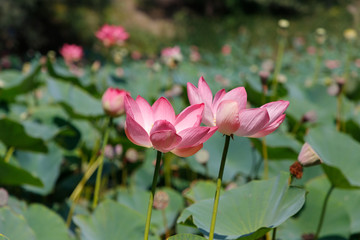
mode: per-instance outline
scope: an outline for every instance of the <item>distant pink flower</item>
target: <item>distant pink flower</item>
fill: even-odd
[[[332,70],[340,67],[340,62],[337,60],[326,60],[325,65],[328,69]]]
[[[315,55],[317,51],[316,47],[312,46],[308,46],[310,47],[307,47],[307,53],[310,55]]]
[[[79,61],[83,56],[83,48],[80,46],[73,44],[64,44],[60,50],[60,54],[62,55],[64,59],[67,64],[71,64],[71,63]]]
[[[217,127],[200,127],[202,113],[204,109],[204,104],[198,104],[190,106],[183,110],[179,115],[175,115],[174,109],[166,98],[160,97],[151,107],[145,99],[140,96],[135,100],[128,95],[125,100],[126,114],[126,121],[125,132],[130,141],[137,145],[148,147],[152,147],[161,152],[165,153],[170,151],[175,154],[182,157],[187,157],[193,155],[203,147],[203,143],[211,137],[217,129]]]
[[[132,52],[131,55],[132,59],[135,60],[140,60],[142,56],[142,55],[138,50],[137,52],[136,50]]]
[[[109,116],[114,117],[120,116],[120,115],[124,114],[125,110],[125,103],[124,103],[126,95],[131,95],[126,91],[122,89],[113,88],[109,87],[106,91],[102,97],[102,105],[104,110]]]
[[[96,37],[100,40],[101,40],[104,45],[104,46],[108,47],[116,45],[122,45],[129,37],[129,35],[122,26],[110,25],[106,24],[102,26],[100,30],[95,33]]]
[[[355,62],[355,66],[358,68],[360,68],[360,59],[356,59]]]
[[[258,108],[247,109],[247,94],[244,87],[239,87],[234,89],[227,93],[223,89],[217,92],[214,98],[210,89],[203,77],[200,77],[197,88],[191,83],[187,83],[187,88],[190,104],[194,104],[205,103],[205,108],[203,114],[203,123],[208,126],[218,126],[218,132],[228,135],[234,134],[239,136],[256,137],[256,138],[265,136],[276,130],[284,120],[285,116],[284,112],[290,103],[282,100],[268,103]]]
[[[164,48],[161,52],[161,57],[164,63],[170,67],[176,67],[177,64],[182,61],[183,58],[180,47],[178,46],[174,46],[176,47],[170,47]]]
[[[196,46],[191,46],[190,51],[190,60],[193,62],[197,62],[201,60],[201,56],[198,50],[198,47]]]
[[[221,51],[224,56],[230,55],[232,50],[231,46],[227,44],[226,44],[223,46]]]
[[[298,47],[303,47],[305,45],[305,41],[304,37],[298,36],[299,37],[295,37],[293,40],[293,44],[294,46],[300,48]]]

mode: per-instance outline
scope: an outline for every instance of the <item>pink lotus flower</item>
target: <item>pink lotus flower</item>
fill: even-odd
[[[230,55],[232,50],[231,46],[227,44],[223,45],[223,46],[221,50],[222,54],[225,56]]]
[[[327,60],[325,61],[325,65],[328,69],[332,70],[340,67],[340,61],[336,60]]]
[[[106,24],[102,26],[100,30],[95,33],[96,37],[103,42],[104,46],[108,47],[116,45],[121,45],[129,38],[129,34],[126,32],[124,28],[120,26],[110,25]]]
[[[202,113],[204,109],[204,104],[198,104],[190,106],[183,110],[179,115],[175,115],[174,109],[166,98],[162,97],[157,100],[152,106],[143,98],[139,95],[135,101],[130,96],[126,96],[125,102],[126,112],[127,113],[126,120],[125,132],[130,141],[137,145],[148,147],[152,147],[161,152],[165,153],[170,151],[175,154],[181,157],[187,157],[193,155],[203,147],[203,143],[211,137],[216,131],[218,127],[200,127]]]
[[[177,67],[176,66],[177,64],[182,61],[183,58],[180,47],[178,46],[174,46],[176,47],[170,47],[164,48],[161,52],[161,57],[164,63],[171,68]]]
[[[188,97],[191,105],[195,104],[204,103],[205,107],[203,114],[203,123],[208,126],[218,126],[218,132],[228,135],[234,134],[240,136],[254,137],[256,138],[265,136],[276,130],[284,120],[285,116],[284,112],[290,103],[282,100],[268,103],[258,108],[246,109],[247,99],[247,94],[244,87],[238,87],[226,93],[224,89],[217,92],[214,98],[210,89],[203,77],[200,77],[197,88],[191,83],[187,84]]]
[[[74,44],[64,44],[60,50],[60,54],[62,55],[64,59],[67,64],[71,64],[72,63],[80,60],[83,56],[83,51],[82,47]]]
[[[124,101],[126,96],[131,94],[126,91],[121,89],[113,88],[109,87],[106,91],[102,97],[102,105],[104,110],[108,115],[112,117],[116,117],[121,115],[124,114],[125,110],[125,105]]]

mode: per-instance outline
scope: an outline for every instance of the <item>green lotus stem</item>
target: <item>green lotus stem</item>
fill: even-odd
[[[84,175],[74,190],[69,199],[73,202],[72,203],[68,214],[67,221],[66,220],[67,227],[70,227],[72,217],[75,207],[76,204],[83,190],[86,183],[93,174],[98,167],[100,163],[100,158],[99,156],[96,160],[95,156],[94,154],[92,158],[90,161],[89,166]]]
[[[170,234],[167,224],[166,212],[165,209],[163,209],[161,210],[162,214],[163,221],[165,232],[165,239],[168,239],[170,236]]]
[[[112,118],[110,117],[108,121],[108,125],[105,131],[100,157],[99,156],[100,161],[99,166],[97,172],[95,187],[94,196],[92,207],[93,209],[97,206],[98,202],[100,189],[101,183],[101,178],[103,167],[103,162],[104,158],[105,148],[107,144],[110,130],[110,128],[112,124]]]
[[[351,57],[352,46],[352,42],[348,42],[347,47],[347,55],[345,64],[344,69],[344,78],[345,80],[344,85],[341,92],[344,92],[346,88],[346,86],[349,80],[350,73]]]
[[[272,234],[272,240],[276,240],[276,232],[277,228],[274,228]]]
[[[171,159],[172,161],[171,156],[167,155],[168,156],[164,156],[164,169],[165,185],[167,187],[171,187]]]
[[[122,174],[122,184],[125,188],[127,185],[127,162],[126,158],[123,158]]]
[[[282,64],[282,60],[284,52],[285,45],[286,41],[286,37],[285,36],[281,36],[279,43],[275,67],[273,78],[272,89],[273,95],[273,99],[276,99],[277,97],[278,75],[280,74],[280,72]]]
[[[7,152],[4,159],[4,162],[9,163],[11,157],[15,149],[14,147],[10,147]]]
[[[264,136],[262,139],[262,149],[264,165],[264,179],[268,179],[268,154],[266,140]]]
[[[347,56],[344,68],[344,84],[341,89],[340,93],[338,94],[337,101],[337,117],[336,126],[338,131],[342,131],[341,130],[345,131],[345,122],[343,122],[343,126],[341,126],[341,117],[342,99],[343,95],[345,95],[346,88],[349,80],[350,74],[351,55],[352,47],[352,43],[350,42],[348,42],[347,49]]]
[[[154,198],[157,181],[160,169],[160,165],[162,153],[159,150],[157,153],[156,165],[154,171],[152,185],[149,201],[147,214],[146,223],[145,227],[144,240],[148,240],[150,228],[151,217],[153,205]]]
[[[332,185],[328,191],[325,198],[322,208],[320,217],[316,233],[314,239],[315,240],[317,240],[319,236],[323,223],[325,215],[326,209],[330,195],[335,187]]]
[[[224,169],[228,150],[231,136],[227,135],[226,135],[224,147],[219,171],[217,181],[216,191],[213,208],[211,223],[210,227],[209,240],[213,240],[215,227],[217,213],[219,201],[220,194]]]
[[[316,62],[314,71],[313,84],[316,84],[318,81],[319,75],[321,64],[322,55],[321,51],[320,47],[318,47],[317,52]]]
[[[337,97],[337,105],[336,122],[336,128],[339,132],[341,129],[341,115],[342,109],[341,111],[342,101],[342,93],[340,93]]]

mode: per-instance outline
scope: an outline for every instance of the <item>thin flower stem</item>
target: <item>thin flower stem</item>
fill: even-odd
[[[15,149],[14,147],[10,147],[7,152],[4,158],[4,162],[7,163],[9,163],[11,157]]]
[[[104,158],[105,148],[107,144],[110,130],[110,128],[112,124],[112,118],[110,117],[108,121],[108,125],[105,131],[100,157],[99,156],[100,161],[99,166],[97,172],[95,187],[94,196],[92,207],[93,209],[96,208],[97,204],[98,204],[99,194],[100,190],[102,173],[103,167],[103,162]]]
[[[158,150],[157,155],[156,164],[154,172],[152,186],[149,201],[147,214],[146,223],[145,227],[144,240],[148,240],[150,228],[151,215],[152,213],[153,203],[158,176],[159,175],[160,165],[162,153],[159,151]]]
[[[219,171],[217,180],[217,184],[214,202],[210,230],[209,236],[209,240],[213,240],[215,227],[217,213],[219,201],[220,194],[224,169],[228,150],[231,136],[227,135],[226,135],[224,147]]]
[[[161,210],[162,214],[163,221],[165,232],[165,239],[167,239],[171,236],[170,235],[167,222],[166,214],[165,209],[163,209]]]
[[[272,240],[276,240],[276,232],[277,228],[274,228],[272,234]]]
[[[321,213],[317,229],[314,239],[315,240],[317,240],[319,236],[323,223],[325,215],[326,209],[328,202],[330,196],[334,188],[335,188],[333,184],[328,191],[327,193],[323,204]]]
[[[338,97],[337,95],[337,112],[336,116],[337,114],[336,121],[336,129],[339,131],[341,131],[341,117],[342,107],[341,109],[342,105],[342,93],[339,93]]]
[[[68,227],[70,227],[72,216],[77,202],[80,197],[81,193],[83,190],[86,183],[98,167],[100,162],[100,157],[97,158],[95,162],[95,157],[93,157],[90,161],[89,166],[83,177],[78,184],[69,198],[72,202],[68,215],[66,223]]]
[[[124,156],[123,160],[122,173],[122,186],[126,187],[127,185],[127,160]]]
[[[316,62],[314,71],[314,75],[312,83],[315,84],[317,84],[319,76],[320,69],[321,67],[322,53],[322,49],[319,48],[321,47],[318,47],[317,52]]]
[[[284,52],[285,45],[286,41],[286,37],[285,36],[281,36],[279,43],[277,55],[275,66],[275,70],[274,71],[272,87],[273,97],[274,101],[277,97],[277,92],[278,80],[278,76],[280,73],[281,68],[282,64],[282,60]]]
[[[170,157],[167,153],[167,155],[164,156],[164,169],[165,185],[167,187],[171,187],[171,159],[172,161],[171,156]]]
[[[264,136],[262,139],[262,150],[263,154],[264,168],[264,179],[268,179],[268,154],[266,140]]]

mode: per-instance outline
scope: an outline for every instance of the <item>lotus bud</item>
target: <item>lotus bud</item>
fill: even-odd
[[[226,191],[233,189],[234,189],[238,186],[237,185],[235,182],[231,182],[226,186],[225,190],[228,190]]]
[[[352,29],[346,29],[344,32],[344,36],[346,40],[351,41],[355,40],[357,38],[357,34],[356,30]]]
[[[339,88],[338,84],[331,84],[327,89],[328,94],[331,96],[338,96],[340,92],[340,88]]]
[[[92,72],[96,72],[100,69],[101,65],[100,61],[94,61],[92,65],[91,66],[91,70]]]
[[[280,19],[278,22],[278,26],[283,29],[285,29],[289,28],[290,24],[290,22],[288,20],[284,19]]]
[[[121,144],[117,144],[116,146],[115,144],[115,154],[117,157],[121,156],[123,152],[123,148]]]
[[[114,157],[114,151],[113,146],[112,146],[109,144],[105,146],[104,153],[105,157],[109,159],[113,159]]]
[[[125,105],[124,100],[125,96],[130,95],[128,92],[122,89],[112,88],[111,87],[107,89],[102,98],[102,104],[103,108],[106,113],[107,114],[112,117],[117,117],[125,113]]]
[[[298,161],[300,162],[302,166],[306,167],[307,166],[311,166],[316,165],[322,163],[322,161],[318,155],[314,150],[309,144],[305,142],[302,148],[298,157]]]
[[[137,151],[133,148],[129,148],[126,152],[125,154],[125,158],[127,162],[133,163],[137,162],[139,155]]]
[[[308,122],[313,123],[317,121],[317,113],[314,111],[310,111],[306,112],[303,116],[301,120],[303,123]]]
[[[169,195],[164,191],[158,191],[155,193],[153,206],[155,209],[162,210],[166,209],[169,203]]]
[[[261,71],[260,70],[259,75],[262,85],[267,85],[267,82],[269,78],[270,73],[266,71]]]
[[[210,155],[208,151],[204,149],[201,149],[200,151],[195,154],[195,157],[196,161],[200,163],[201,164],[205,165],[208,161],[210,157]]]
[[[283,74],[279,74],[278,77],[278,81],[279,83],[283,83],[283,84],[287,82],[287,77]]]
[[[337,86],[338,84],[339,89],[339,93],[337,94],[340,94],[343,88],[346,81],[347,80],[343,77],[338,77],[335,79]]]
[[[321,45],[325,42],[326,38],[326,30],[323,28],[317,28],[316,31],[316,39],[317,43]]]
[[[222,48],[221,51],[224,56],[227,56],[231,54],[232,49],[230,45],[229,44],[225,44]]]
[[[0,207],[2,207],[6,205],[7,205],[9,196],[7,191],[5,190],[7,189],[1,188],[0,189]]]

